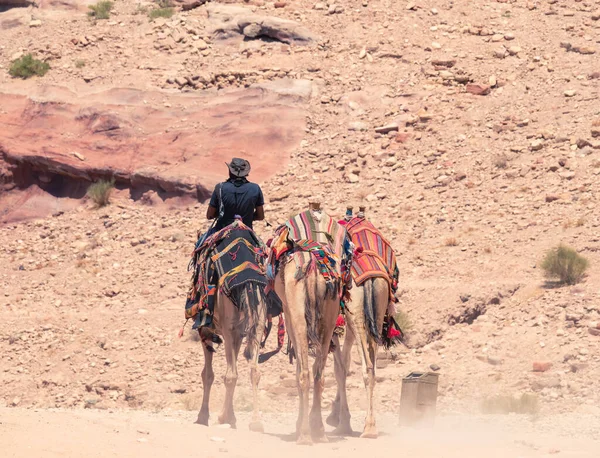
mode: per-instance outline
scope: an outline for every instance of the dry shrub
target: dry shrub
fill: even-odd
[[[458,242],[456,238],[452,237],[445,239],[445,246],[452,247],[458,246]]]
[[[579,218],[576,220],[568,220],[563,223],[563,227],[564,229],[568,229],[574,227],[581,227],[585,225],[585,219],[583,218]]]
[[[102,207],[108,205],[110,202],[110,198],[112,191],[114,188],[114,179],[110,181],[101,180],[93,184],[88,188],[87,195],[98,207]]]
[[[185,410],[190,411],[197,411],[200,409],[202,401],[202,393],[186,393],[181,398],[181,402]]]
[[[100,1],[94,5],[89,5],[90,12],[89,10],[88,14],[89,16],[98,19],[105,20],[110,18],[110,13],[114,5],[112,1],[102,0],[104,1]]]
[[[499,154],[494,157],[493,162],[493,163],[496,168],[503,169],[507,168],[508,163],[508,159],[506,155],[504,154]]]
[[[505,395],[499,395],[490,397],[483,400],[481,405],[481,409],[484,414],[507,414],[511,413],[535,415],[539,412],[539,401],[536,395],[527,393],[523,393],[520,397],[516,397]]]
[[[165,410],[168,404],[168,403],[167,399],[163,398],[158,398],[145,403],[145,406],[149,408],[149,410],[155,413],[159,413]]]
[[[151,20],[156,19],[160,17],[165,18],[170,18],[174,15],[175,11],[171,4],[170,0],[161,0],[157,3],[159,7],[150,11],[148,15]]]
[[[560,283],[570,285],[574,285],[582,280],[589,265],[589,261],[584,257],[580,255],[572,248],[561,244],[547,252],[541,265],[547,278],[555,279],[559,279]]]
[[[91,262],[88,258],[78,258],[75,264],[77,268],[84,268],[88,266]]]
[[[400,328],[403,332],[404,333],[408,332],[412,327],[412,323],[406,312],[402,311],[397,311],[397,312],[394,316],[394,318]]]

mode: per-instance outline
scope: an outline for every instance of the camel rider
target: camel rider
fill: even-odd
[[[237,217],[241,217],[243,223],[252,229],[253,221],[264,220],[264,200],[262,191],[258,184],[251,183],[247,178],[251,168],[247,160],[239,158],[233,158],[230,163],[226,163],[229,170],[229,178],[224,182],[217,184],[213,192],[206,214],[206,218],[214,221],[209,229],[198,241],[196,247],[200,246],[210,235],[219,231],[234,222]],[[211,331],[216,289],[215,291],[207,297],[208,313],[201,312],[201,316],[197,323],[201,337],[209,351],[214,351],[209,342],[221,343],[221,339]],[[209,282],[215,289],[217,280],[215,276]]]
[[[264,200],[262,191],[258,184],[249,182],[247,178],[251,168],[247,160],[239,158],[234,158],[227,165],[229,169],[229,179],[222,183],[217,184],[213,192],[206,215],[208,220],[218,219],[213,228],[215,232],[234,222],[235,215],[239,215],[246,226],[252,228],[254,221],[264,220]]]

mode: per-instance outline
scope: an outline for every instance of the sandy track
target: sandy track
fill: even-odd
[[[542,419],[534,423],[525,418],[511,416],[478,418],[457,416],[440,417],[435,428],[426,430],[399,429],[393,416],[388,415],[379,417],[381,437],[375,441],[356,438],[330,438],[330,443],[306,447],[296,446],[291,435],[295,418],[290,414],[269,415],[264,418],[266,434],[251,433],[247,430],[248,418],[245,414],[238,415],[238,430],[216,426],[204,427],[193,424],[195,414],[188,412],[153,413],[137,411],[63,410],[31,410],[2,408],[0,412],[0,449],[3,457],[78,457],[176,457],[181,458],[202,456],[263,457],[275,454],[289,458],[307,456],[363,456],[466,457],[596,457],[600,443],[583,428],[577,428],[577,423],[590,427],[590,420],[580,414]],[[357,430],[363,414],[355,414],[353,420]],[[572,434],[574,427],[580,434]]]

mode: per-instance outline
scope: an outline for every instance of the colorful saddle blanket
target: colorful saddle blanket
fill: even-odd
[[[265,275],[266,247],[253,231],[240,220],[236,220],[228,226],[208,237],[195,247],[189,269],[193,268],[192,282],[187,298],[185,312],[186,319],[191,318],[195,319],[194,328],[212,323],[211,315],[214,308],[215,293],[219,291],[227,296],[238,307],[243,293],[247,294],[250,301],[259,301],[258,295],[263,295],[267,280]],[[281,303],[274,292],[265,297],[273,315],[281,313]],[[255,289],[255,285],[263,285],[262,291]]]
[[[280,260],[284,254],[290,254],[296,265],[296,278],[301,279],[313,268],[318,269],[328,285],[328,289],[337,292],[342,300],[347,299],[347,294],[351,286],[351,279],[352,245],[345,229],[324,212],[315,212],[307,210],[290,219],[276,230],[275,236],[270,246],[271,250],[269,254],[267,273],[271,289],[277,273]]]
[[[367,279],[377,277],[385,278],[388,282],[390,286],[390,302],[397,302],[395,295],[398,285],[399,270],[397,266],[395,254],[390,244],[376,228],[367,220],[363,217],[353,217],[345,226],[346,229],[353,243],[356,247],[352,264],[352,277],[357,285],[363,284]]]

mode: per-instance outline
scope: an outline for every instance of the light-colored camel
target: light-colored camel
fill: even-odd
[[[320,272],[314,255],[303,252],[304,259],[310,259],[311,266],[299,275],[293,254],[283,254],[279,261],[279,268],[275,275],[274,288],[282,302],[288,333],[297,361],[297,381],[299,396],[299,413],[296,426],[297,444],[310,444],[314,441],[327,443],[321,409],[321,403],[324,386],[324,371],[332,337],[340,307],[340,293],[343,289],[341,274],[342,261],[338,260],[336,267],[339,278],[328,284]],[[321,246],[328,247],[335,253],[343,253],[343,247],[330,246],[334,235],[327,232],[329,217],[320,211],[320,206],[311,204],[314,218],[314,226],[311,235]],[[309,347],[313,348],[315,359],[313,366],[313,401],[309,415],[310,372],[309,367]],[[346,238],[346,230],[339,226],[338,230],[342,231]]]
[[[351,416],[346,395],[346,379],[349,372],[351,361],[351,353],[355,340],[358,346],[361,362],[363,379],[367,393],[368,404],[364,428],[361,438],[376,438],[378,434],[376,426],[374,403],[374,394],[377,354],[383,326],[384,317],[389,305],[390,297],[389,285],[385,278],[377,277],[366,280],[361,286],[355,284],[351,290],[351,300],[347,306],[348,313],[345,315],[347,327],[343,348],[340,348],[339,337],[335,337],[334,369],[337,383],[337,392],[335,400],[332,405],[332,411],[327,420],[328,425],[336,426],[334,433],[341,435],[350,435],[352,431],[350,423]]]
[[[313,439],[318,442],[327,442],[321,411],[321,402],[324,385],[324,370],[335,325],[340,308],[340,302],[337,292],[328,295],[325,281],[317,269],[313,269],[301,280],[296,280],[296,264],[292,260],[282,267],[275,280],[275,291],[282,300],[288,333],[297,359],[297,380],[299,396],[299,413],[296,425],[297,444],[312,444]],[[309,358],[309,345],[313,345],[315,356],[313,367],[313,401],[309,417],[309,395],[310,387]]]
[[[229,424],[235,429],[236,421],[233,405],[234,393],[238,377],[237,366],[237,361],[244,335],[247,339],[244,355],[251,365],[251,380],[253,395],[253,412],[250,427],[252,431],[262,432],[263,428],[260,416],[259,405],[258,386],[260,379],[258,364],[260,337],[259,333],[266,319],[266,305],[264,300],[260,299],[255,311],[250,309],[251,305],[246,293],[242,294],[242,303],[237,306],[224,294],[218,291],[214,311],[214,333],[223,337],[227,366],[224,382],[226,389],[226,395],[222,411],[218,418],[219,424]],[[203,396],[201,408],[196,423],[208,426],[209,414],[209,403],[211,388],[214,381],[214,374],[212,365],[214,354],[204,343],[203,347],[204,351],[205,365],[202,372],[203,390]],[[264,285],[254,284],[253,288],[264,289]],[[257,290],[258,297],[263,298],[262,294]]]

